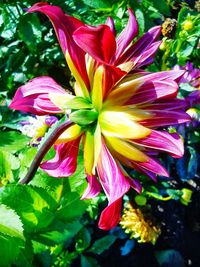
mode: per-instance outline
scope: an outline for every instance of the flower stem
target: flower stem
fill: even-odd
[[[61,124],[52,132],[48,138],[41,147],[37,153],[30,167],[28,172],[25,177],[25,178],[20,181],[21,184],[28,184],[33,178],[36,172],[39,167],[41,162],[46,154],[58,138],[63,132],[73,124],[69,119],[68,121]]]

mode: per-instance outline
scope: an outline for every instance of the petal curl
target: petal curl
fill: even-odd
[[[50,176],[57,177],[57,178],[70,176],[74,173],[76,169],[77,159],[79,148],[79,143],[81,138],[80,137],[75,140],[67,143],[55,145],[54,147],[56,152],[56,154],[54,158],[50,160],[44,162],[39,166]]]
[[[83,194],[81,198],[82,199],[88,199],[96,197],[100,192],[101,190],[101,186],[97,179],[95,175],[89,176],[91,175],[87,175],[88,185]]]
[[[77,44],[86,52],[99,62],[104,63],[109,63],[111,59],[114,55],[116,50],[116,44],[115,37],[112,32],[109,26],[105,25],[99,25],[98,27],[86,26],[81,27],[74,32],[73,37]]]
[[[40,76],[42,77],[35,78],[31,80],[26,84],[20,87],[19,88],[16,93],[9,107],[13,109],[32,113],[36,115],[44,115],[49,114],[60,113],[63,111],[57,107],[50,99],[49,97],[49,93],[55,93],[64,95],[68,95],[66,91],[60,86],[51,78],[46,76]]]

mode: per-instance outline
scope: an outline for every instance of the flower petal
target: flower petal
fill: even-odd
[[[152,130],[151,134],[146,137],[143,139],[137,140],[133,140],[133,142],[140,146],[144,146],[148,148],[156,149],[156,150],[168,152],[171,156],[178,158],[182,157],[184,153],[184,149],[183,142],[178,133],[171,133],[171,134],[166,131],[160,131]]]
[[[120,112],[109,110],[105,110],[100,113],[99,118],[99,123],[102,130],[102,133],[106,136],[113,136],[123,138],[141,138],[146,136],[151,133],[149,129],[144,127],[135,121],[133,120],[131,115],[125,112]]]
[[[57,177],[57,178],[70,176],[74,173],[76,169],[77,159],[79,148],[79,143],[81,138],[80,137],[75,140],[67,143],[56,145],[54,146],[56,153],[55,157],[52,159],[44,162],[39,166],[50,176]]]
[[[99,223],[98,222],[98,227],[103,230],[109,230],[116,226],[119,223],[121,215],[120,217],[120,215],[122,203],[122,198],[121,198],[117,200],[104,209],[100,216]]]
[[[110,137],[106,136],[105,138],[107,146],[110,148],[120,154],[124,157],[129,159],[130,160],[144,162],[148,160],[148,158],[143,152],[139,150],[130,143],[126,141],[119,139],[120,138]]]
[[[53,104],[49,97],[49,93],[61,94],[64,96],[68,96],[67,92],[60,86],[51,78],[46,76],[40,76],[42,77],[35,78],[31,80],[26,84],[18,88],[18,89],[9,107],[13,109],[32,113],[38,115],[43,115],[56,113],[60,113],[63,111]]]
[[[84,25],[84,23],[79,20],[64,13],[60,8],[56,6],[50,5],[48,3],[42,2],[41,3],[37,3],[33,5],[29,10],[28,8],[28,12],[40,12],[48,16],[52,23],[56,33],[58,40],[65,56],[67,51],[69,55],[72,62],[79,74],[82,78],[84,82],[86,87],[89,88],[89,81],[86,69],[85,60],[85,53],[75,42],[72,37],[73,32],[80,27]],[[75,72],[74,74],[76,76],[77,76]],[[74,69],[72,69],[73,73]]]
[[[116,44],[115,37],[110,29],[110,27],[106,25],[100,25],[97,27],[85,26],[81,27],[74,32],[73,37],[77,44],[86,52],[99,62],[104,63],[109,63],[112,57],[113,57],[116,50]]]
[[[147,111],[152,113],[154,116],[151,118],[143,120],[145,121],[140,121],[140,124],[146,127],[157,127],[170,126],[191,121],[191,117],[186,113],[183,111],[179,111],[163,110],[154,110],[152,106],[152,109],[147,109]]]
[[[90,175],[87,176],[88,184],[88,185],[83,194],[81,198],[82,199],[88,199],[96,197],[100,192],[101,190],[101,186],[97,179],[95,175],[90,176]]]
[[[124,176],[122,172],[114,159],[107,148],[103,140],[102,141],[101,152],[97,166],[97,170],[101,184],[108,198],[109,204],[107,208],[102,212],[99,223],[99,227],[102,229],[108,230],[115,226],[119,221],[120,217],[121,201],[122,196],[128,191],[130,187],[129,182]]]
[[[73,124],[72,126],[67,129],[67,130],[62,133],[56,141],[55,144],[59,144],[66,143],[73,140],[77,139],[82,133],[82,130],[80,126],[76,124]]]
[[[116,58],[117,58],[123,53],[130,43],[138,34],[138,24],[133,12],[130,8],[128,10],[129,14],[129,18],[128,23],[125,28],[119,35],[116,40],[117,44]]]

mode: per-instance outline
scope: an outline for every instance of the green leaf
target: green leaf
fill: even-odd
[[[0,251],[1,267],[5,267],[12,266],[10,265],[16,263],[21,249],[23,249],[24,245],[24,241],[21,239],[14,237],[13,237],[6,235],[1,235],[0,233]]]
[[[56,217],[60,220],[65,221],[73,220],[74,219],[81,216],[85,211],[88,205],[87,202],[88,201],[80,200],[80,195],[75,192],[70,192],[69,190],[69,192],[65,194],[61,200],[60,206],[56,213]]]
[[[31,52],[37,51],[37,44],[41,42],[42,33],[40,23],[38,17],[34,14],[27,14],[25,15],[20,17],[18,27],[18,33],[19,37],[23,40]]]
[[[111,8],[112,4],[116,1],[112,0],[111,1],[103,0],[83,0],[83,2],[84,4],[94,8],[100,9],[105,8]]]
[[[29,139],[28,137],[23,135],[18,132],[13,131],[9,131],[7,132],[0,132],[0,148],[2,148],[8,152],[15,153],[20,150],[27,146]]]
[[[107,235],[109,236],[106,236],[94,242],[94,243],[90,249],[87,251],[92,252],[99,255],[105,251],[105,250],[109,249],[111,245],[115,242],[116,238],[116,236],[111,235]]]
[[[13,210],[9,208],[4,205],[0,205],[0,215],[1,213],[0,220],[0,233],[3,233],[4,235],[8,235],[12,237],[16,237],[21,239],[24,240],[23,231],[23,225],[19,217],[14,210]]]
[[[0,198],[1,203],[5,204],[16,211],[20,216],[25,228],[27,232],[38,231],[36,230],[42,229],[48,226],[54,219],[54,215],[53,211],[56,209],[57,205],[56,201],[51,197],[45,189],[24,185],[7,185],[1,193]]]
[[[135,11],[135,15],[138,22],[139,32],[141,36],[144,32],[145,26],[145,21],[143,12],[139,9],[136,9]]]
[[[76,236],[77,241],[75,246],[77,251],[80,253],[87,249],[89,247],[91,240],[91,235],[88,229],[86,228],[82,228],[80,232],[78,233],[77,238]]]
[[[71,222],[65,222],[65,223],[61,221],[56,218],[56,219],[51,225],[50,230],[46,231],[43,233],[39,233],[35,238],[36,241],[42,243],[46,245],[53,246],[56,244],[60,244],[69,240],[75,236],[80,230],[83,226],[78,219],[75,220]],[[36,248],[38,247],[34,247],[34,250],[38,249]]]
[[[95,258],[94,258],[87,256],[81,255],[81,267],[100,267],[100,266]]]

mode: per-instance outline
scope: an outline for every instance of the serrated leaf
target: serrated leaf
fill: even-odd
[[[1,213],[0,220],[0,233],[13,237],[16,237],[21,239],[24,240],[23,231],[23,225],[21,221],[19,216],[17,215],[15,211],[9,208],[4,205],[0,205],[0,215]]]
[[[29,139],[28,137],[23,135],[18,132],[13,131],[9,131],[7,132],[0,132],[0,148],[2,148],[8,152],[15,153],[20,150],[27,146]]]
[[[42,188],[32,187],[33,186],[15,185],[7,185],[1,193],[0,198],[1,203],[2,203],[17,211],[20,216],[25,228],[27,232],[35,231],[47,227],[51,223],[54,218],[54,210],[57,205],[56,201],[49,195],[47,191]]]
[[[110,235],[104,237],[100,239],[96,240],[90,249],[87,251],[92,252],[99,255],[109,248],[115,241],[116,240],[116,236]]]
[[[69,191],[68,193],[64,195],[61,201],[61,204],[59,208],[56,213],[56,217],[60,220],[67,221],[72,220],[76,218],[81,216],[85,211],[87,207],[88,206],[87,201],[81,200],[79,194],[75,192],[71,192]]]

